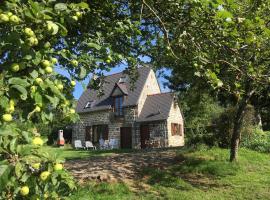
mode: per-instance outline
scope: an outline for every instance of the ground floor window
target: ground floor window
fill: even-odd
[[[99,139],[108,140],[108,136],[109,132],[108,125],[93,125],[92,128],[93,132],[92,133],[92,142],[95,143],[99,143]]]
[[[175,123],[171,123],[171,132],[172,136],[173,136],[177,135],[182,136],[182,125],[180,124]]]

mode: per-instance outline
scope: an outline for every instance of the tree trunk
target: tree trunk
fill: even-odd
[[[233,132],[231,140],[231,144],[230,159],[231,162],[237,160],[238,154],[239,145],[241,137],[241,129],[246,108],[248,104],[248,102],[254,91],[252,91],[245,95],[241,101],[240,102],[238,106],[234,122]]]

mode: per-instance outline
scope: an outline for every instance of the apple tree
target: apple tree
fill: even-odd
[[[43,0],[36,1],[28,0],[8,0],[0,3],[0,123],[0,198],[9,199],[31,199],[56,199],[69,195],[76,187],[73,179],[63,167],[63,161],[56,158],[48,153],[42,146],[45,141],[40,137],[39,130],[35,127],[35,123],[42,123],[47,124],[52,122],[54,118],[54,113],[60,114],[67,120],[74,121],[78,119],[74,108],[72,92],[77,81],[84,80],[89,73],[98,73],[102,76],[102,71],[107,71],[122,62],[128,63],[132,70],[135,66],[141,45],[137,41],[137,36],[142,34],[139,29],[138,16],[131,17],[128,1],[93,1],[88,5],[87,1],[67,1]],[[67,73],[60,73],[63,69]]]
[[[270,25],[269,21],[270,1],[230,0],[210,0],[206,1],[192,0],[187,0],[181,1],[175,0],[170,2],[158,1],[144,1],[144,7],[151,15],[145,16],[145,21],[153,21],[157,24],[159,28],[153,29],[153,34],[156,34],[157,42],[153,44],[151,49],[154,61],[158,67],[166,67],[172,69],[172,75],[170,79],[175,88],[182,89],[187,89],[195,85],[207,88],[223,95],[224,99],[235,99],[237,107],[237,111],[234,117],[234,126],[231,141],[231,147],[230,160],[233,161],[237,159],[237,154],[241,137],[241,128],[245,111],[248,104],[251,100],[256,101],[257,97],[263,98],[262,95],[269,95],[270,72]]]

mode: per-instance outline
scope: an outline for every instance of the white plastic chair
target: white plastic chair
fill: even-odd
[[[83,149],[86,147],[82,146],[82,144],[81,140],[76,140],[75,139],[74,144],[75,149]]]
[[[96,148],[91,141],[86,141],[85,143],[85,147],[88,151],[89,148],[91,148],[95,150],[96,150]]]
[[[118,140],[116,139],[110,139],[109,144],[110,149],[114,149],[118,147]]]
[[[104,149],[109,149],[110,148],[109,144],[109,140],[105,140],[104,143]]]
[[[99,148],[102,149],[104,148],[104,144],[105,142],[103,138],[100,138],[99,141]]]

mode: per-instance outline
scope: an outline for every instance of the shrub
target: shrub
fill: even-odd
[[[257,151],[261,152],[270,153],[270,131],[263,131],[260,129],[256,128],[255,130],[254,128],[254,134],[253,134],[249,137],[244,138],[241,144],[241,146]]]

